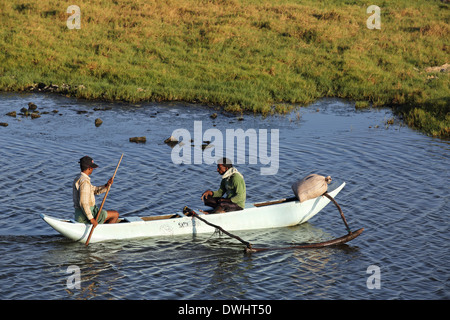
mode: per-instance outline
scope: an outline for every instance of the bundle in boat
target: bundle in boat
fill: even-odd
[[[332,180],[330,176],[325,177],[317,174],[311,174],[300,180],[298,180],[292,184],[292,189],[295,195],[300,202],[303,202],[307,200],[315,198],[322,195],[327,191],[328,185]]]

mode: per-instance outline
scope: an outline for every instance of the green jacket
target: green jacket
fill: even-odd
[[[245,208],[246,194],[246,187],[244,179],[242,175],[237,171],[231,175],[227,177],[222,179],[221,184],[219,190],[213,192],[213,197],[222,197],[224,193],[228,194],[226,198],[231,199],[232,202],[238,205],[242,208]]]

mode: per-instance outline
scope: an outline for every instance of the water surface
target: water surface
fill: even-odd
[[[397,119],[392,126],[386,123],[394,116],[388,108],[355,111],[352,103],[328,98],[284,116],[267,117],[244,115],[243,120],[205,107],[179,103],[155,104],[127,104],[83,101],[52,95],[1,94],[0,99],[0,122],[8,122],[8,127],[0,127],[0,213],[0,299],[177,299],[260,299],[283,300],[312,299],[449,299],[449,154],[449,142],[431,138],[405,127]],[[176,129],[183,128],[194,134],[194,121],[202,121],[203,131],[214,127],[225,134],[226,129],[279,129],[279,168],[276,175],[260,175],[261,163],[237,166],[247,182],[247,202],[255,202],[290,197],[292,181],[312,173],[331,175],[335,184],[344,181],[348,183],[337,198],[351,228],[365,227],[363,235],[346,245],[328,249],[271,251],[244,255],[242,244],[224,235],[181,236],[90,244],[87,248],[62,237],[39,218],[40,212],[65,219],[72,217],[71,182],[79,170],[78,159],[85,155],[91,155],[99,165],[91,178],[94,185],[104,184],[113,172],[122,151],[124,157],[104,207],[118,210],[121,215],[153,215],[179,211],[186,205],[195,208],[201,207],[200,194],[207,189],[219,187],[220,179],[213,164],[173,164],[171,156],[172,149],[163,142]],[[344,235],[346,230],[335,207],[329,205],[308,223],[290,228],[244,231],[235,234],[259,247],[280,247],[305,242],[317,242]],[[27,107],[28,102],[34,102],[42,114],[41,118],[9,117],[5,113]],[[67,288],[68,270],[72,265],[81,269],[81,289]],[[377,266],[381,275],[379,288],[368,289],[369,266]],[[147,136],[146,144],[130,143],[129,137]],[[93,125],[96,118],[104,120],[100,128]],[[218,113],[217,119],[209,118],[214,111]]]

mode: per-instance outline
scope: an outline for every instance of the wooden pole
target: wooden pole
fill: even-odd
[[[186,206],[183,210],[183,213],[188,216],[192,216],[213,227],[221,231],[227,235],[238,240],[246,246],[245,251],[247,253],[266,251],[270,250],[293,249],[301,249],[322,248],[336,245],[345,243],[352,240],[360,235],[364,230],[364,228],[361,228],[354,232],[351,231],[346,220],[341,208],[335,200],[326,191],[323,195],[333,202],[339,210],[341,217],[347,229],[348,234],[339,238],[333,239],[328,241],[317,243],[309,243],[286,247],[278,248],[254,248],[251,243],[244,240],[239,237],[228,232],[219,226],[213,224],[200,217],[196,212]],[[271,203],[264,203],[263,206]]]
[[[360,235],[364,231],[364,227],[357,230],[344,236],[327,241],[318,243],[311,243],[296,245],[288,247],[274,248],[246,248],[245,252],[249,253],[254,252],[259,252],[271,250],[275,250],[298,249],[312,249],[323,248],[331,246],[334,246],[345,243],[354,239]]]
[[[333,202],[338,209],[340,213],[342,219],[344,223],[349,234],[351,234],[352,233],[350,228],[349,227],[344,215],[341,208],[340,207],[333,197],[331,197],[326,191],[323,195]]]
[[[106,193],[101,204],[100,208],[96,217],[96,221],[98,222],[99,217],[103,208],[105,201],[110,189],[110,184],[107,189]],[[92,235],[95,228],[96,227],[92,226],[90,233],[87,240],[85,244],[85,246],[88,246],[90,240]],[[119,161],[117,165],[114,173],[112,178],[114,179],[120,164],[123,157],[123,152],[122,154]]]
[[[251,249],[252,247],[251,243],[248,242],[244,240],[239,237],[228,232],[221,227],[217,225],[213,224],[202,218],[194,211],[191,209],[187,207],[185,207],[183,211],[186,215],[187,212],[188,216],[192,216],[191,215],[208,225],[213,227],[219,230],[229,236],[236,239],[245,245],[247,249]]]

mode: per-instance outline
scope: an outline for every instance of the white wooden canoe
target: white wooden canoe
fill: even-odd
[[[221,227],[227,231],[247,230],[293,226],[308,221],[328,204],[330,200],[323,196],[300,203],[299,201],[285,201],[281,200],[270,202],[273,204],[258,203],[248,206],[243,210],[218,214],[201,215],[202,218],[213,224]],[[216,229],[195,218],[185,216],[181,213],[167,215],[144,217],[124,217],[114,224],[99,224],[95,229],[89,243],[104,241],[138,238],[206,233],[213,233]],[[52,227],[67,238],[80,242],[85,243],[89,234],[92,224],[77,223],[73,220],[60,219],[41,214],[40,216]],[[334,199],[346,184],[342,183],[338,188],[328,192]]]

